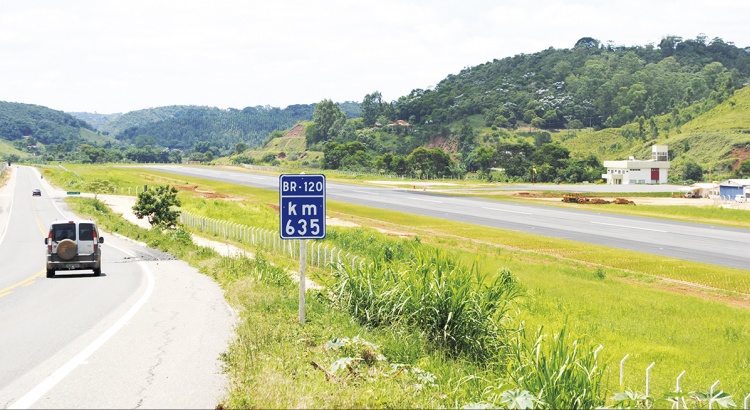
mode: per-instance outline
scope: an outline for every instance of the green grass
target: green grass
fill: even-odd
[[[745,87],[736,91],[733,97],[730,98],[699,117],[685,124],[682,128],[683,132],[698,131],[715,131],[738,130],[750,130],[750,118],[748,114],[750,111],[750,87]]]
[[[17,149],[9,142],[5,140],[0,139],[0,159],[2,159],[8,155],[15,154],[22,158],[28,157],[29,155],[28,153],[21,151]]]
[[[736,307],[730,302],[743,300],[733,292],[750,293],[749,271],[729,269],[584,244],[385,211],[329,201],[328,214],[364,224],[408,234],[406,242],[420,238],[423,243],[451,250],[462,263],[480,262],[480,271],[496,273],[508,269],[526,292],[513,319],[526,322],[526,329],[535,330],[542,325],[549,332],[559,332],[566,322],[572,337],[584,336],[592,343],[605,346],[599,355],[611,365],[603,380],[610,392],[619,391],[617,365],[625,354],[630,354],[626,367],[626,387],[643,391],[645,369],[652,361],[657,363],[652,372],[652,391],[667,391],[673,388],[675,378],[683,369],[688,371],[682,382],[685,389],[705,390],[717,379],[721,379],[721,388],[743,398],[750,380],[750,361],[745,354],[745,341],[750,335],[749,309]],[[278,201],[277,193],[205,181],[189,180],[195,184],[244,199],[242,205],[236,201],[220,201],[216,211],[209,211],[216,200],[190,199],[189,207],[252,226],[256,223],[277,227],[275,210],[266,205]],[[418,358],[427,346],[422,335],[407,333],[416,339],[394,335],[391,328],[384,333],[341,332],[335,337],[353,337],[357,334],[383,345],[391,360],[415,363],[438,376],[440,386],[454,386],[462,377],[440,366],[446,358]],[[371,248],[380,252],[399,243],[398,239],[367,229],[336,228],[326,241],[359,249]],[[299,386],[284,376],[295,372],[270,369],[289,359],[289,353],[277,351],[269,344],[264,354],[271,364],[256,363],[252,370],[257,376],[267,372],[282,386]],[[285,348],[299,347],[300,335],[288,326],[267,322],[274,330],[259,330],[258,335],[273,334],[272,340],[286,340]],[[715,292],[663,282],[660,278],[671,278],[715,287],[724,290]],[[245,392],[235,397],[254,398],[262,381],[254,380],[234,387]],[[480,396],[460,398],[474,387],[464,386],[452,399],[459,406]],[[118,179],[129,181],[128,172],[143,180],[143,170],[123,170]],[[458,371],[462,374],[483,374],[488,380],[493,378],[477,366]],[[279,256],[269,255],[269,260],[293,268],[294,261],[281,261]],[[256,406],[287,407],[291,402],[257,404],[253,401]],[[290,305],[282,323],[291,324],[294,316]],[[228,286],[228,295],[238,290],[241,279]],[[363,402],[338,402],[343,407],[362,405]],[[272,302],[257,308],[266,315],[269,308]],[[173,177],[153,174],[153,181]],[[324,406],[336,406],[330,402],[311,402]],[[433,408],[437,403],[426,401],[423,405]],[[307,356],[295,354],[304,364]],[[253,329],[261,325],[254,323],[249,326]]]

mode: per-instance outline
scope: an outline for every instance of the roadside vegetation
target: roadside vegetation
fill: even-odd
[[[138,228],[113,215],[104,204],[86,199],[75,200],[76,211],[95,217],[105,230],[133,237],[190,262],[224,286],[228,300],[242,314],[235,341],[223,358],[233,386],[224,407],[511,407],[584,408],[615,404],[631,409],[644,405],[646,367],[656,362],[651,372],[649,406],[670,407],[675,399],[700,407],[728,405],[733,397],[738,404],[746,394],[750,367],[744,342],[750,334],[750,310],[745,298],[750,292],[747,272],[620,251],[547,238],[443,221],[328,201],[329,215],[362,225],[352,228],[329,226],[325,241],[367,259],[367,265],[311,268],[308,275],[327,288],[307,294],[307,323],[299,327],[297,289],[289,274],[300,262],[237,242],[232,243],[254,254],[254,258],[225,258],[208,249],[193,245],[184,229],[163,232]],[[183,208],[192,213],[248,226],[278,229],[277,192],[142,170],[69,166],[42,170],[44,175],[62,186],[84,186],[92,178],[106,179],[117,187],[168,184],[181,187],[178,195]],[[677,377],[684,369],[683,390],[692,395],[670,395]],[[627,355],[623,386],[619,386],[619,362]],[[711,396],[709,388],[717,379],[722,381]]]

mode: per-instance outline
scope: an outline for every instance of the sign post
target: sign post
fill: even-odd
[[[326,183],[325,176],[321,174],[281,174],[279,182],[280,239],[300,239],[300,274],[299,315],[301,324],[305,323],[305,287],[306,239],[323,239],[326,235]]]

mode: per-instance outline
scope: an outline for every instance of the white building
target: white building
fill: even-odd
[[[649,160],[637,160],[632,157],[628,160],[610,161],[604,161],[603,165],[607,168],[607,174],[602,174],[602,178],[606,180],[608,184],[664,184],[668,182],[668,171],[670,167],[670,163],[668,160],[668,146],[653,145],[652,148],[652,158]]]

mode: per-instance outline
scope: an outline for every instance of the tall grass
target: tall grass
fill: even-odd
[[[598,363],[596,350],[582,340],[568,341],[566,327],[550,338],[543,333],[543,328],[539,328],[532,340],[527,337],[525,329],[521,326],[515,340],[510,368],[509,377],[516,386],[531,392],[540,400],[536,407],[555,409],[581,409],[598,408],[605,403],[605,395],[601,388],[606,368]]]
[[[438,250],[428,249],[416,253],[414,259],[396,261],[392,263],[375,262],[365,266],[339,266],[335,291],[335,300],[363,324],[376,327],[403,324],[414,327],[428,335],[438,347],[446,349],[451,355],[466,355],[478,360],[494,359],[507,344],[508,339],[505,325],[508,321],[511,304],[519,294],[519,290],[510,272],[506,270],[494,275],[489,275],[481,271],[476,264],[469,266],[461,265]]]

